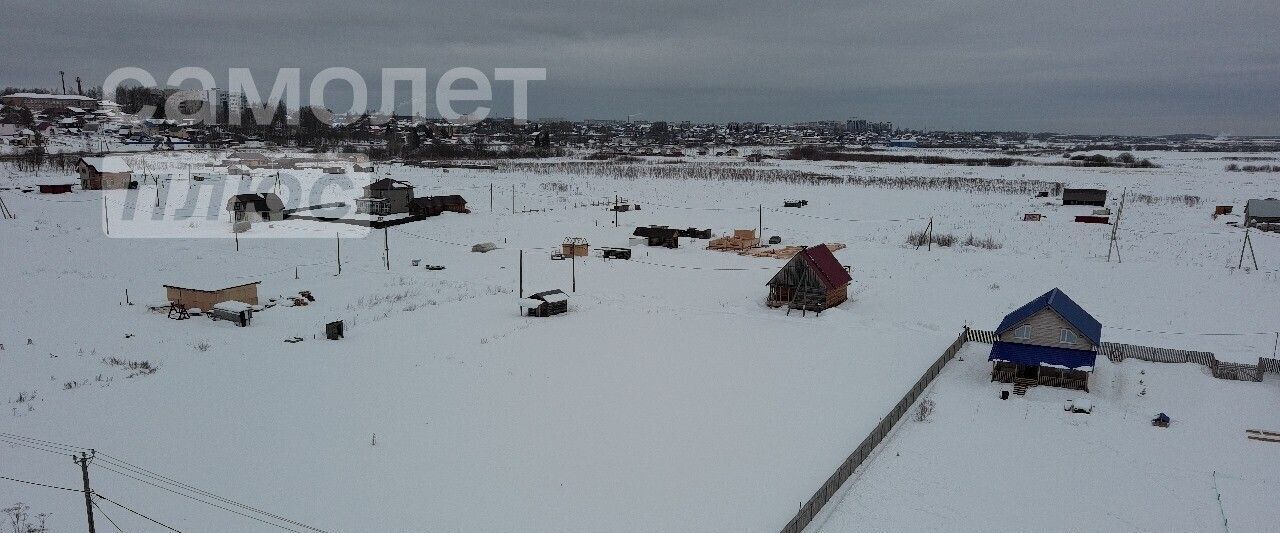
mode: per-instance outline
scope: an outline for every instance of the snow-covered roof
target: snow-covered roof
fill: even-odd
[[[1271,198],[1267,199],[1251,199],[1247,201],[1245,210],[1249,217],[1280,218],[1280,200]]]
[[[124,159],[118,156],[105,156],[101,157],[83,157],[81,160],[101,173],[118,173],[131,172],[131,168],[127,164]]]
[[[562,291],[558,289],[555,289],[532,294],[529,298],[544,302],[552,303],[567,302],[569,297]]]
[[[35,98],[46,99],[65,100],[88,101],[92,101],[95,99],[85,96],[78,95],[60,94],[32,93],[14,93],[4,96],[6,97],[23,98]]]
[[[252,310],[253,306],[247,303],[234,300],[227,300],[229,301],[220,302],[214,305],[214,309],[226,311],[234,313],[239,313],[248,310]]]
[[[254,284],[260,284],[260,281],[229,280],[211,279],[195,279],[163,284],[164,287],[168,287],[206,292],[216,292],[221,290]]]
[[[997,335],[1018,325],[1023,321],[1045,308],[1050,308],[1083,334],[1092,343],[1096,345],[1101,343],[1100,336],[1102,325],[1068,296],[1057,287],[1040,296],[1016,310],[1006,315],[996,330]]]

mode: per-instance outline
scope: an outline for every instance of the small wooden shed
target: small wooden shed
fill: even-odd
[[[527,315],[533,317],[546,317],[554,315],[566,313],[568,309],[568,296],[562,290],[554,289],[533,294],[522,300],[522,307],[527,309]]]
[[[570,237],[565,239],[562,245],[562,254],[566,257],[586,257],[589,252],[589,244],[584,238],[578,237]]]
[[[232,300],[215,303],[209,313],[214,319],[226,320],[230,321],[240,327],[246,327],[251,323],[253,311],[251,305],[248,303]]]
[[[658,246],[670,248],[678,248],[679,244],[680,230],[664,226],[650,226],[646,227],[637,227],[633,232],[634,236],[645,238],[649,246]]]
[[[167,299],[172,303],[181,304],[189,309],[194,308],[205,310],[211,310],[217,303],[232,301],[242,302],[251,305],[258,305],[258,290],[259,280],[251,282],[218,287],[206,284],[197,288],[190,285],[182,286],[174,284],[165,286]]]
[[[38,186],[40,194],[63,194],[72,192],[72,184],[41,184]]]
[[[1063,190],[1062,205],[1088,205],[1101,207],[1106,205],[1107,190],[1101,189],[1074,189],[1068,188]]]

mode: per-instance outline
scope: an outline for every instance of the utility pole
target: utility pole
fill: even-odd
[[[1113,226],[1109,246],[1107,261],[1110,262],[1113,249],[1118,263],[1122,263],[1118,241],[1118,229],[1121,221],[1127,193],[1127,188],[1125,188],[1122,193],[1121,201],[1116,214],[1116,220]]]
[[[763,214],[762,204],[758,204],[758,232],[757,236],[759,243],[763,244],[765,241],[763,235]]]
[[[516,210],[515,186],[513,183],[512,185],[512,213],[515,214]]]
[[[384,253],[386,264],[386,268],[389,272],[390,268],[389,243],[389,236],[388,229],[384,227]]]
[[[615,215],[615,227],[619,226],[618,212],[619,213],[618,209],[620,202],[619,196],[615,194],[615,203],[613,208]]]
[[[571,292],[576,292],[576,245],[571,248]]]
[[[490,209],[491,213],[493,212],[494,208],[494,185],[492,182],[490,185]]]
[[[87,455],[83,452],[80,453],[78,458],[73,455],[73,462],[80,466],[82,471],[83,489],[85,500],[88,528],[89,533],[96,533],[94,518],[92,499],[92,493],[90,486],[88,470],[88,466],[94,455],[94,451],[90,450],[91,454]]]

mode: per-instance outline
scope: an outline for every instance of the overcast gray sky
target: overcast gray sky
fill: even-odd
[[[668,1],[377,1],[324,0],[308,2],[242,1],[0,0],[0,85],[57,87],[59,69],[97,84],[115,67],[142,66],[162,80],[178,66],[202,66],[225,84],[227,67],[253,67],[260,88],[270,84],[278,67],[302,67],[305,95],[309,76],[328,66],[347,66],[366,74],[374,98],[381,67],[426,67],[434,78],[450,67],[547,67],[548,81],[531,83],[531,117],[620,118],[632,112],[651,120],[753,120],[783,122],[860,117],[931,129],[1060,131],[1090,133],[1171,133],[1280,134],[1280,1],[1213,2],[1024,0],[1020,2],[888,2]],[[510,82],[495,84],[495,97],[510,96]],[[494,107],[509,115],[509,104]]]

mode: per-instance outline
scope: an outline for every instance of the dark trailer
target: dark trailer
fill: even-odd
[[[1104,207],[1106,203],[1107,191],[1100,189],[1072,189],[1068,188],[1063,190],[1062,205],[1084,205]]]

